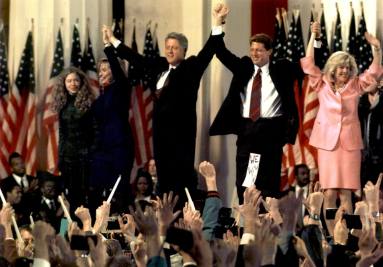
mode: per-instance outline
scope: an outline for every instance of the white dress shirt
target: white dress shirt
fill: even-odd
[[[22,177],[17,175],[13,173],[12,174],[12,175],[20,187],[24,188],[28,188],[29,187],[29,183],[27,179],[26,175],[22,176]]]
[[[261,76],[262,82],[261,93],[261,97],[260,118],[267,118],[278,117],[282,115],[281,104],[281,100],[279,95],[276,89],[269,73],[269,62],[267,64],[261,67]],[[249,81],[245,89],[245,92],[241,93],[242,104],[242,116],[246,118],[250,118],[250,106],[252,89],[253,81],[258,70],[258,66],[254,65],[254,69],[255,69],[253,77]]]

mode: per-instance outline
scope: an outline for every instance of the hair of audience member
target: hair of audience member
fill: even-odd
[[[59,176],[56,176],[48,172],[44,171],[40,171],[37,173],[37,177],[39,181],[39,186],[42,187],[46,182],[50,181],[55,183],[56,185],[58,182]]]
[[[106,251],[109,257],[112,257],[122,255],[122,249],[120,244],[118,240],[114,239],[108,239],[104,241],[104,243],[106,247]]]
[[[295,165],[294,170],[294,175],[296,176],[298,175],[298,171],[300,168],[304,168],[309,169],[307,165],[305,164],[297,164],[299,165]]]
[[[16,158],[22,158],[21,154],[20,154],[17,152],[12,152],[9,156],[8,161],[9,165],[12,165],[12,160]]]
[[[1,182],[0,187],[3,192],[6,198],[6,193],[11,193],[15,187],[20,187],[21,189],[20,185],[17,184],[14,180],[10,180],[6,179]]]
[[[117,255],[119,256],[110,257],[107,262],[106,267],[132,267],[136,266],[135,264],[131,263],[130,259],[126,258],[128,257],[123,255]],[[133,257],[132,255],[131,257]]]

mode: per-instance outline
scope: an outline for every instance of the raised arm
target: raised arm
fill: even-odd
[[[103,41],[105,46],[104,51],[104,52],[107,57],[113,76],[113,78],[117,81],[122,80],[120,79],[125,79],[125,75],[122,69],[114,50],[112,44],[112,40],[117,40],[114,36],[112,31],[109,27],[104,25],[102,29]]]
[[[140,67],[144,66],[144,61],[145,61],[144,57],[124,44],[114,36],[113,32],[109,26],[103,25],[102,32],[103,30],[103,37],[104,45],[110,44],[112,47],[116,49],[118,57],[119,57],[128,61],[133,64],[137,67],[140,66]]]
[[[368,43],[373,46],[373,59],[372,64],[381,66],[382,61],[382,52],[380,42],[380,40],[375,37],[371,34],[367,32],[365,33],[365,37]]]
[[[315,38],[319,38],[320,36],[320,26],[319,22],[313,22],[310,27],[311,27],[311,34],[309,42],[307,46],[306,53],[306,57],[310,57],[314,58],[314,42]]]

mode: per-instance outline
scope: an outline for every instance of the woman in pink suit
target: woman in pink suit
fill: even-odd
[[[383,72],[381,64],[381,52],[380,41],[369,33],[365,33],[366,40],[373,46],[373,60],[368,70],[358,76],[358,69],[354,58],[349,54],[341,51],[333,53],[327,61],[322,72],[314,63],[314,39],[316,35],[320,35],[320,26],[318,22],[314,22],[311,26],[312,34],[306,52],[306,57],[301,59],[302,70],[309,75],[309,85],[317,91],[320,105],[310,139],[310,144],[318,149],[319,178],[321,186],[325,191],[324,208],[335,208],[338,195],[342,206],[349,212],[352,212],[351,191],[360,189],[361,150],[363,145],[358,114],[358,103],[360,95],[367,91]],[[333,229],[334,221],[328,221],[327,224],[331,235]]]

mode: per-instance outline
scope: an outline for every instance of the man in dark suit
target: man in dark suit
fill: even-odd
[[[23,193],[31,192],[35,191],[38,187],[38,181],[34,176],[28,175],[26,173],[26,168],[25,163],[22,157],[19,153],[15,152],[12,152],[8,158],[8,162],[12,172],[11,175],[2,180],[2,182],[4,182],[10,180],[12,181],[21,188]]]
[[[196,177],[194,167],[196,132],[196,104],[201,77],[213,56],[216,49],[216,44],[223,32],[213,32],[198,55],[185,58],[188,44],[186,37],[179,33],[169,33],[165,39],[165,56],[152,59],[145,58],[117,40],[109,28],[103,27],[110,37],[110,43],[115,47],[119,57],[126,59],[138,69],[151,78],[149,86],[153,91],[155,96],[153,115],[153,145],[158,177],[159,188],[160,194],[172,190],[184,198],[184,186],[188,187],[192,191],[196,186]],[[217,26],[228,11],[222,3],[214,9],[214,20]]]
[[[33,211],[33,216],[35,220],[42,220],[51,224],[55,229],[57,233],[60,229],[60,223],[64,213],[60,203],[58,201],[58,194],[56,184],[57,178],[51,174],[46,172],[41,172],[40,175],[41,179],[40,186],[40,195],[36,197],[34,204]],[[64,197],[64,201],[69,211],[69,204]]]
[[[242,184],[246,176],[250,153],[256,153],[261,155],[258,173],[255,184],[264,196],[280,197],[280,180],[282,147],[287,143],[294,144],[298,128],[298,114],[293,92],[294,78],[302,73],[298,65],[293,64],[287,60],[277,60],[274,65],[270,60],[272,49],[272,40],[268,35],[260,33],[250,38],[250,56],[238,57],[230,52],[225,46],[222,35],[215,56],[233,73],[233,77],[228,94],[221,107],[210,129],[210,135],[237,134],[236,177],[237,194],[242,204],[244,188]]]

